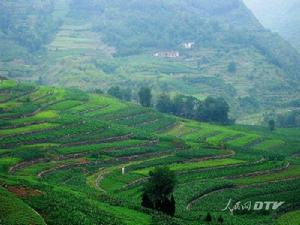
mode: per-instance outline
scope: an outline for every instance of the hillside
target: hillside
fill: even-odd
[[[13,2],[9,1],[2,1],[0,7],[5,14],[0,18],[2,34],[0,36],[2,45],[0,68],[0,75],[20,80],[33,80],[40,84],[80,88],[84,90],[101,89],[105,91],[113,85],[125,86],[134,90],[143,85],[150,85],[155,92],[174,92],[195,96],[201,99],[209,95],[224,96],[231,106],[231,112],[233,117],[244,123],[258,123],[266,110],[288,111],[295,108],[292,103],[299,100],[300,55],[290,45],[277,35],[265,30],[240,0],[216,1],[199,0],[195,1],[160,1],[132,0],[124,2],[120,1],[92,0],[86,1],[74,0],[44,1],[30,0],[30,5],[21,0]],[[180,54],[178,58],[156,57],[153,54],[164,55],[170,51]],[[186,49],[183,43],[195,43]],[[34,6],[35,10],[31,11],[29,6]],[[40,43],[33,47],[32,43]]]
[[[244,0],[247,5],[253,12],[264,26],[272,31],[277,32],[294,46],[300,52],[300,37],[299,39],[300,31],[300,25],[299,27],[300,19],[299,13],[300,7],[300,2],[296,0],[291,0],[287,1],[281,0],[267,0],[263,1],[255,0]]]
[[[204,217],[209,211],[213,216],[213,221],[220,215],[225,219],[225,224],[246,225],[251,224],[275,225],[277,220],[283,225],[287,221],[296,221],[299,216],[300,188],[299,129],[277,129],[272,132],[265,128],[250,126],[219,126],[182,119],[162,114],[147,108],[143,108],[135,104],[123,102],[105,95],[91,94],[72,89],[67,89],[39,86],[7,80],[0,80],[0,204],[0,220],[4,225],[19,224],[46,224],[51,225],[64,224],[81,225],[104,224],[124,225],[189,224],[194,225],[205,224]],[[167,165],[178,175],[175,196],[177,209],[175,218],[165,218],[158,214],[141,208],[141,188],[148,176],[148,172],[158,165]],[[287,203],[280,210],[262,214],[254,211],[247,215],[239,214],[231,216],[229,212],[221,212],[230,198],[237,201],[256,200],[274,201],[278,199]],[[125,168],[125,175],[121,173],[121,168]]]

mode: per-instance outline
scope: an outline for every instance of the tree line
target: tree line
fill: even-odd
[[[267,113],[264,115],[264,125],[268,125],[270,129],[271,130],[275,130],[276,127],[281,128],[285,128],[300,127],[300,110],[296,109],[292,110],[290,110],[286,112],[278,113],[275,112]]]
[[[157,110],[164,113],[170,113],[177,116],[182,117],[189,119],[192,119],[205,122],[213,122],[223,124],[228,124],[232,122],[229,118],[228,114],[230,109],[228,103],[222,98],[207,97],[203,102],[193,96],[177,95],[172,99],[169,94],[161,94],[158,99],[156,106]]]
[[[229,118],[229,112],[230,108],[228,104],[224,99],[220,97],[216,98],[212,97],[207,97],[204,101],[200,101],[200,100],[192,96],[188,96],[180,94],[172,97],[168,94],[164,93],[159,95],[156,101],[154,102],[151,88],[147,87],[141,87],[137,94],[137,99],[140,105],[144,107],[153,107],[160,112],[165,113],[173,114],[173,115],[189,119],[193,119],[198,121],[218,123],[221,124],[229,124],[234,122]],[[106,93],[122,100],[131,101],[133,97],[131,90],[127,88],[123,89],[117,86],[115,86],[110,88]]]

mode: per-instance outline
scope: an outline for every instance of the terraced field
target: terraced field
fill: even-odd
[[[281,225],[295,225],[300,224],[300,212],[298,211],[293,211],[295,212],[291,212],[286,214],[282,216],[278,219],[278,224]]]
[[[134,225],[161,224],[206,224],[204,218],[209,211],[213,217],[213,224],[218,224],[216,218],[221,215],[225,219],[224,224],[245,225],[255,224],[260,225],[289,224],[296,225],[300,203],[300,161],[299,157],[300,145],[300,129],[279,129],[273,132],[261,127],[231,126],[219,126],[182,119],[159,113],[151,109],[143,108],[135,104],[123,102],[108,96],[87,93],[71,89],[42,87],[5,80],[0,82],[0,224],[101,224],[105,225],[116,224]],[[140,207],[142,186],[148,178],[148,172],[156,166],[168,165],[177,175],[177,184],[175,189],[176,213],[175,218],[168,218]],[[236,201],[285,201],[284,206],[277,211],[238,213],[233,216],[228,212],[222,211],[230,198]]]

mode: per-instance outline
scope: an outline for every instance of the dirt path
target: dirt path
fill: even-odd
[[[29,161],[25,161],[17,164],[9,169],[9,173],[13,174],[17,172],[17,171],[33,165],[36,164],[41,163],[45,163],[50,161],[50,159],[44,158],[39,158],[41,159],[37,159]]]
[[[78,162],[80,163],[70,164],[64,164],[57,166],[56,167],[41,171],[41,172],[37,174],[38,179],[39,178],[42,178],[47,175],[51,173],[53,173],[57,171],[57,170],[73,168],[88,164],[90,162]]]
[[[105,168],[100,168],[99,171],[99,173],[95,181],[95,187],[102,192],[107,193],[106,190],[105,190],[102,188],[100,186],[101,181],[105,178],[104,177],[108,172],[103,169]]]

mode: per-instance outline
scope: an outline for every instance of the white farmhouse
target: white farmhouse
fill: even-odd
[[[195,44],[194,42],[187,42],[183,44],[183,47],[186,49],[192,49]]]

